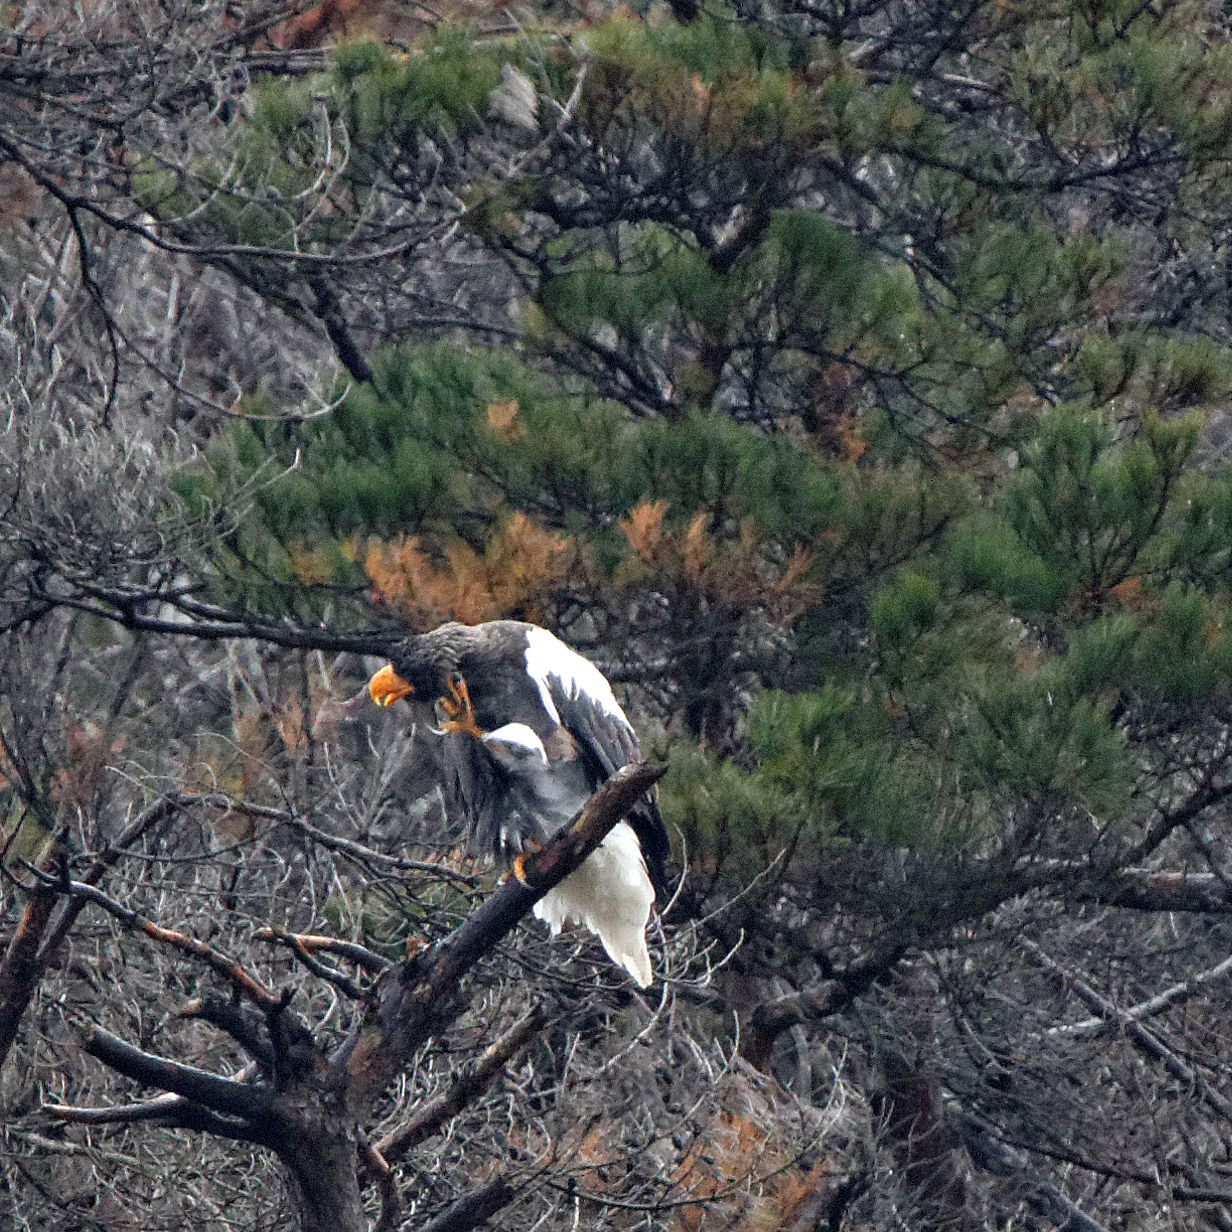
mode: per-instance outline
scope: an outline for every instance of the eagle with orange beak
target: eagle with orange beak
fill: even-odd
[[[542,627],[515,621],[494,621],[472,626],[452,622],[393,647],[391,662],[368,681],[371,698],[385,707],[409,695],[437,704],[445,740],[446,793],[468,821],[470,845],[478,852],[510,863],[529,844],[539,844],[574,815],[590,794],[616,770],[641,758],[638,740],[607,679],[593,664]],[[651,965],[645,938],[656,883],[662,885],[669,840],[653,793],[616,825],[588,861],[535,904],[534,913],[557,934],[565,923],[579,922],[596,934],[610,957],[624,967],[642,988],[651,982]]]

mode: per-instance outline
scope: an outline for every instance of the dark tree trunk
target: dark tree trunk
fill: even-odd
[[[332,1110],[322,1108],[314,1116],[305,1119],[293,1142],[277,1152],[289,1178],[291,1191],[299,1211],[301,1232],[367,1232],[368,1224],[364,1214],[358,1170],[358,1146],[353,1128]]]
[[[0,1065],[4,1062],[16,1038],[19,1023],[37,987],[44,966],[37,954],[58,898],[51,891],[34,891],[27,902],[0,966]]]

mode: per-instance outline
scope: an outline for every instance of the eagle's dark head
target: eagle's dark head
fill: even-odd
[[[390,649],[390,664],[378,671],[369,681],[369,693],[373,700],[385,706],[411,693],[429,702],[446,694],[450,678],[457,672],[459,661],[474,633],[473,628],[452,622],[426,634],[408,638]]]

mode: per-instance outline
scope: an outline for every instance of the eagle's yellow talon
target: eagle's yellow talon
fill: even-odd
[[[447,731],[460,731],[468,733],[478,739],[482,739],[484,733],[477,723],[465,678],[454,672],[448,679],[447,684],[449,695],[444,695],[438,699],[440,706],[447,716],[443,729]]]
[[[524,863],[525,859],[525,855],[520,855],[513,860],[512,871],[514,875],[521,884],[529,888],[530,884],[525,873]]]

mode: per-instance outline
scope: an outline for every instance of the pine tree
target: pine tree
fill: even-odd
[[[443,25],[408,50],[357,39],[301,71],[256,77],[249,106],[176,161],[157,148],[132,152],[124,187],[161,228],[292,317],[318,321],[342,368],[299,406],[253,388],[173,482],[190,522],[250,497],[248,512],[188,563],[192,595],[231,611],[354,628],[380,616],[413,626],[511,616],[550,625],[605,665],[672,766],[663,797],[687,875],[674,918],[703,920],[715,943],[740,943],[717,986],[751,1060],[781,1076],[816,1065],[828,1031],[865,1052],[898,1164],[932,1226],[958,1226],[962,1176],[912,1155],[911,1099],[941,1110],[944,1088],[973,1157],[994,1138],[1076,1165],[1075,1201],[1112,1176],[1124,1202],[1161,1200],[1153,1151],[1135,1138],[1127,1054],[1109,1058],[1111,1095],[1077,1043],[1100,1028],[1062,1025],[1071,997],[1101,1005],[1078,972],[1097,967],[1109,1000],[1138,1005],[1216,965],[1224,897],[1189,899],[1191,872],[1226,884],[1222,806],[1232,789],[1227,736],[1232,482],[1223,454],[1232,356],[1223,268],[1232,131],[1229,33],[1206,4],[860,4],[735,0],[680,19],[621,10],[563,32],[546,23],[511,36]],[[1190,1190],[1209,1188],[1218,1136],[1192,1080],[1184,1110],[1159,1113],[1160,1154],[1197,1136]],[[1172,1076],[1197,1073],[1179,1042],[1132,1043]],[[1115,1125],[1104,1141],[1081,1122],[1096,1099]],[[1163,938],[1152,914],[1176,908],[1195,915]],[[106,590],[86,597],[121,621],[132,614]],[[871,1194],[860,1217],[875,1223],[898,1201]],[[1193,954],[1174,974],[1169,946]]]

